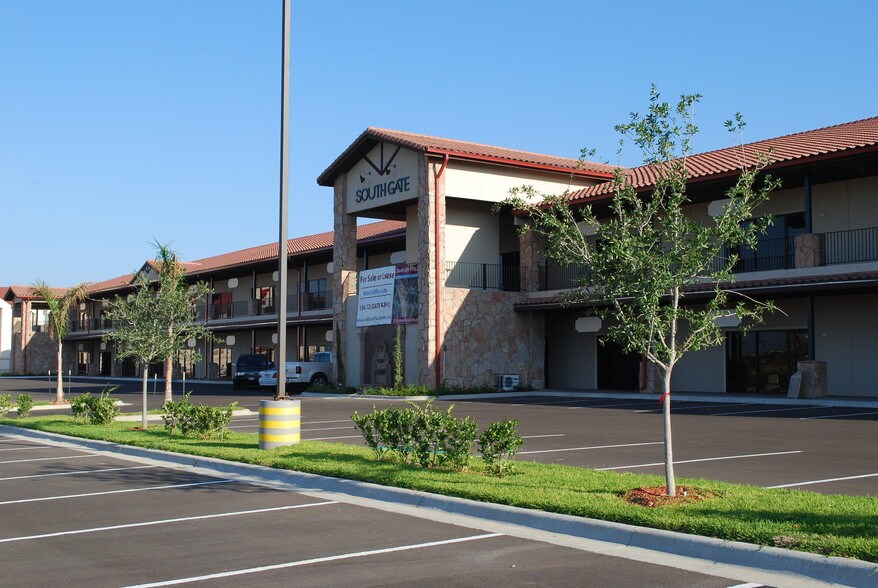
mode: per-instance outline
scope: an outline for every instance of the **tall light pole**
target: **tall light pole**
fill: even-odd
[[[288,399],[285,388],[286,380],[286,343],[287,285],[287,228],[289,171],[288,167],[289,137],[289,103],[290,69],[289,65],[290,43],[290,0],[283,0],[282,79],[280,153],[280,196],[278,252],[278,339],[277,348],[278,380],[275,400]]]

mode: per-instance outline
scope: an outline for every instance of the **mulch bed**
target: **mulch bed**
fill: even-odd
[[[676,486],[676,496],[672,497],[668,496],[664,485],[658,487],[637,488],[630,491],[623,496],[624,500],[630,503],[652,508],[661,506],[692,503],[714,497],[715,493],[686,486]]]

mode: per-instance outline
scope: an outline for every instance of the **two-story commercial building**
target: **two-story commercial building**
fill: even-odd
[[[307,359],[324,348],[337,352],[336,381],[353,387],[389,383],[393,370],[402,369],[404,381],[433,387],[447,385],[631,391],[644,389],[644,362],[611,343],[599,344],[607,326],[579,319],[589,314],[589,306],[564,304],[559,294],[576,284],[581,268],[552,265],[541,238],[518,231],[521,219],[511,212],[493,210],[515,186],[530,185],[543,194],[568,192],[570,206],[594,205],[597,211],[612,198],[612,166],[410,133],[368,128],[317,178],[320,185],[333,188],[334,231],[288,241],[288,360]],[[755,249],[740,249],[734,289],[755,299],[773,300],[781,310],[746,332],[737,324],[725,326],[725,345],[688,354],[675,370],[672,390],[721,393],[785,394],[800,360],[824,362],[829,396],[877,396],[878,389],[871,384],[871,360],[878,351],[878,117],[752,143],[743,152],[770,154],[769,171],[783,183],[758,213],[772,213],[775,222]],[[197,310],[217,336],[216,342],[191,341],[203,360],[181,357],[177,371],[193,378],[230,378],[232,364],[242,353],[263,353],[274,362],[276,340],[277,244],[272,244],[185,263],[189,279],[209,281],[214,293]],[[109,297],[129,291],[133,275],[97,283],[74,319],[67,349],[75,373],[134,376],[138,368],[120,361],[100,337],[112,327],[102,316]],[[739,173],[740,147],[689,156],[689,215],[706,223],[723,205],[726,191]],[[24,287],[11,287],[4,296],[24,337],[13,340],[12,372],[45,373],[24,364],[27,337],[43,330],[39,305]],[[648,166],[624,169],[637,189],[648,194],[654,178]],[[398,340],[403,350],[403,366],[392,365],[389,355]]]
[[[371,128],[359,136],[317,180],[321,185],[333,187],[335,204],[334,287],[338,353],[347,359],[343,380],[352,386],[373,383],[372,358],[392,344],[398,326],[405,342],[405,379],[429,385],[517,383],[535,388],[642,390],[645,368],[640,356],[625,353],[617,344],[598,344],[606,329],[577,328],[588,307],[564,305],[558,292],[575,285],[579,269],[548,264],[544,244],[531,233],[517,234],[515,215],[494,213],[491,206],[507,197],[510,188],[528,184],[545,194],[570,191],[570,206],[605,205],[613,196],[609,166],[433,137]],[[766,153],[772,162],[767,170],[784,183],[758,212],[774,216],[774,223],[755,249],[740,250],[735,290],[756,299],[772,299],[781,310],[751,330],[732,324],[725,329],[725,346],[688,354],[674,371],[673,391],[784,394],[800,360],[825,362],[830,396],[876,396],[869,366],[878,349],[878,117],[688,157],[690,216],[705,222],[724,205],[725,193],[740,172],[740,154]],[[375,320],[361,302],[366,284],[356,266],[354,230],[360,217],[395,219],[405,222],[406,246],[392,261],[417,268],[418,321],[402,320],[393,313]],[[654,178],[649,166],[625,170],[637,190],[649,193]]]

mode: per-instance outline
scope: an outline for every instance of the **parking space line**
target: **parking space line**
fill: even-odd
[[[711,413],[705,416],[729,416],[747,414],[751,414],[775,412],[793,411],[800,410],[810,410],[819,409],[819,407],[811,406],[807,406],[805,407],[792,407],[746,411],[742,411],[721,413]]]
[[[28,450],[43,449],[46,447],[39,445],[31,445],[33,446],[21,447],[16,447],[10,448],[0,449],[0,452],[19,451],[24,450]]]
[[[518,452],[517,455],[556,452],[572,451],[587,450],[600,449],[617,448],[630,447],[662,444],[662,441],[658,441],[654,442],[648,442],[625,444],[591,446],[571,448],[551,449],[544,450],[522,451]]]
[[[143,465],[141,466],[133,466],[113,468],[108,468],[88,470],[80,470],[69,472],[64,472],[45,474],[37,474],[0,478],[0,481],[20,480],[24,479],[57,476],[80,475],[116,471],[160,467],[155,465]]]
[[[809,485],[816,484],[827,483],[857,479],[860,479],[878,476],[878,473],[870,473],[872,474],[867,474],[843,477],[834,478],[810,481],[787,484],[771,486],[766,487],[775,489],[780,488],[785,488]]]
[[[778,452],[755,454],[749,454],[708,458],[674,461],[675,465],[679,464],[726,460],[735,459],[795,454],[804,453],[800,450],[794,451]],[[602,471],[639,468],[645,467],[664,466],[664,462],[653,462],[655,463],[638,464],[634,465],[599,468],[594,468],[598,471]]]
[[[0,539],[0,543],[14,542],[83,534],[142,527],[210,519],[280,511],[335,504],[337,501],[325,501],[323,502],[248,510],[177,518],[109,526],[41,534]]]
[[[108,491],[46,497],[14,500],[0,502],[0,506],[7,505],[46,501],[67,499],[100,496],[115,494],[130,493],[154,490],[160,490],[209,485],[228,483],[234,482],[234,480],[223,479],[203,482],[138,488]]]
[[[440,546],[504,536],[500,532],[415,544],[336,555],[243,569],[178,579],[129,586],[128,588],[151,588],[203,581],[290,568],[355,558]]]
[[[800,420],[812,420],[817,419],[838,418],[853,417],[878,414],[878,412],[862,412],[860,413],[853,413],[837,415],[825,415],[810,417],[800,417]]]
[[[87,455],[81,455],[63,456],[40,458],[36,458],[16,460],[12,460],[0,461],[0,464],[21,463],[25,463],[32,462],[53,460],[74,459],[81,458],[96,457],[96,454],[89,454]]]
[[[311,425],[316,424],[329,424],[334,423],[345,422],[350,423],[352,419],[348,418],[349,419],[342,419],[322,421],[307,421],[303,420],[302,423]]]
[[[355,427],[352,425],[348,426],[333,427],[315,428],[301,428],[301,432],[314,431],[337,430],[347,430],[352,429]]]
[[[566,435],[564,434],[544,434],[542,435],[536,435],[522,436],[522,439],[545,438],[556,437],[562,437]]]
[[[715,403],[704,405],[688,406],[682,405],[679,401],[674,405],[676,411],[695,410],[693,409],[712,408],[717,407],[717,403]],[[729,403],[727,404],[723,403],[723,407],[738,406],[753,406],[753,403]],[[632,411],[638,413],[661,411],[661,408],[655,408],[651,409]]]

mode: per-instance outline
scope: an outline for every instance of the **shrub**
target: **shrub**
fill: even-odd
[[[372,387],[364,388],[361,392],[365,395],[390,396],[428,396],[432,394],[430,388],[424,385],[408,384],[398,388],[390,387]]]
[[[238,406],[236,401],[225,407],[213,407],[203,404],[193,404],[188,400],[192,392],[188,392],[181,401],[176,402],[172,401],[166,402],[163,407],[164,412],[163,418],[166,430],[171,433],[178,429],[183,436],[195,436],[206,439],[218,434],[222,439],[232,419],[233,410]]]
[[[0,397],[0,418],[5,417],[9,411],[13,408],[14,404],[13,403],[11,394],[2,394]]]
[[[72,398],[70,402],[72,415],[77,420],[87,421],[93,425],[107,425],[111,423],[120,412],[114,400],[108,396],[119,387],[112,387],[108,389],[106,387],[99,396],[95,397],[87,392],[81,395]]]
[[[19,418],[27,416],[33,407],[34,403],[32,396],[29,394],[24,393],[17,396],[17,414]]]
[[[354,414],[351,419],[363,436],[366,443],[375,453],[378,459],[382,459],[391,453],[405,463],[416,463],[424,467],[444,466],[460,470],[466,467],[471,456],[471,449],[476,437],[477,425],[471,418],[456,419],[451,413],[453,406],[444,411],[435,410],[430,401],[422,405],[411,403],[409,408],[395,407],[374,411],[367,415]]]
[[[91,394],[87,392],[70,399],[71,414],[75,420],[84,422],[87,418],[89,410],[89,405],[91,398]]]
[[[481,434],[478,440],[480,451],[487,467],[488,471],[500,477],[515,470],[511,461],[515,454],[523,444],[523,440],[517,429],[518,421],[505,418],[501,421],[491,423]]]

